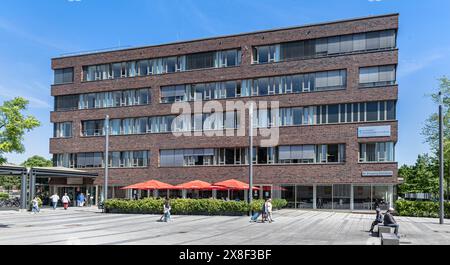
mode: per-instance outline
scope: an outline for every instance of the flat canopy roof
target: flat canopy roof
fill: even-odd
[[[29,169],[31,173],[38,177],[87,177],[94,178],[98,176],[98,174],[75,169],[60,167],[34,167]],[[0,175],[4,175],[9,176],[13,175],[16,176],[20,176],[29,172],[27,168],[22,166],[10,165],[4,165],[0,167]]]

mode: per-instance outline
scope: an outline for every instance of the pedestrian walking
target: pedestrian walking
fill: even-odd
[[[269,197],[266,203],[266,207],[267,221],[268,219],[269,223],[272,223],[273,222],[272,209],[273,208],[272,203],[272,199],[270,198]]]
[[[66,192],[62,198],[62,202],[65,210],[67,210],[68,207],[71,200],[70,199],[67,195],[67,194]]]
[[[35,214],[39,212],[40,212],[39,205],[39,200],[37,196],[36,195],[32,201],[32,213]]]
[[[56,210],[58,202],[60,199],[60,198],[55,192],[50,198],[52,202],[53,209]]]
[[[171,210],[170,202],[168,198],[166,198],[164,204],[164,222],[167,222],[171,220],[170,210]]]
[[[83,193],[80,193],[78,196],[78,206],[80,207],[84,207],[85,199],[86,199]]]
[[[266,206],[267,200],[263,203],[262,208],[262,223],[266,223],[265,222],[267,219],[267,204]]]

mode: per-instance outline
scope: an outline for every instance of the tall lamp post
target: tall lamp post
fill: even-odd
[[[439,170],[439,214],[440,224],[444,224],[444,169],[444,153],[443,136],[444,132],[443,123],[443,106],[442,93],[440,90],[439,95],[439,161],[440,163]]]
[[[103,201],[106,201],[108,197],[108,179],[109,155],[109,115],[106,115],[105,124],[105,162],[104,181],[104,188]]]
[[[253,103],[250,104],[249,113],[249,184],[248,201],[250,205],[252,203],[253,195]]]

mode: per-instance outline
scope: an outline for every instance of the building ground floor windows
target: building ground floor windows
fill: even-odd
[[[377,204],[383,210],[387,210],[394,202],[396,186],[392,184],[254,184],[259,190],[253,190],[253,199],[264,199],[268,198],[281,199],[286,199],[288,203],[287,208],[298,209],[339,210],[357,211],[360,210],[375,210]],[[108,198],[123,199],[141,199],[151,197],[168,198],[212,198],[242,201],[247,199],[248,195],[247,191],[210,191],[188,190],[162,190],[156,191],[148,190],[123,190],[121,185],[108,186]],[[79,193],[83,193],[88,201],[86,201],[86,205],[95,205],[102,200],[103,192],[103,186],[99,185],[43,185],[38,190],[50,196],[55,193],[61,196],[66,192],[71,199],[74,207],[76,204],[76,198]]]
[[[282,184],[280,189],[273,191],[273,198],[280,198],[288,200],[288,208],[311,209],[349,210],[375,210],[377,203],[382,210],[386,210],[393,205],[395,187],[391,184],[322,184],[310,184],[312,185],[302,184],[297,185],[289,184]]]

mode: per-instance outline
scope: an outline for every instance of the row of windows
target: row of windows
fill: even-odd
[[[253,164],[299,164],[322,163],[341,163],[345,162],[345,144],[328,144],[323,145],[305,145],[289,146],[267,147],[254,147],[253,152]],[[208,148],[204,149],[182,149],[160,150],[160,167],[206,166],[237,165],[248,164],[248,148]]]
[[[253,126],[261,128],[309,125],[359,122],[388,121],[396,119],[396,101],[375,101],[369,102],[313,106],[307,107],[295,107],[275,109],[261,109],[255,110],[253,117]],[[231,129],[239,129],[243,113],[235,112],[220,112],[178,116],[174,115],[149,117],[130,118],[122,119],[111,119],[109,124],[110,130],[110,135],[121,135],[155,133],[199,131]],[[104,120],[88,120],[82,122],[81,136],[99,136],[104,135]],[[72,125],[70,122],[54,123],[54,137],[72,137]]]
[[[150,89],[146,88],[144,89],[140,89],[106,92],[83,94],[76,95],[58,96],[55,97],[55,111],[73,110],[80,109],[86,109],[103,108],[127,106],[145,105],[151,103],[151,93]]]
[[[151,117],[132,118],[120,119],[111,119],[109,124],[110,130],[110,135],[126,135],[152,133],[177,132],[191,131],[192,130],[199,131],[229,129],[239,129],[239,118],[236,112],[225,112],[223,113],[200,114],[194,115],[183,115],[177,118],[176,115]],[[82,127],[81,136],[100,136],[105,135],[104,120],[93,120],[89,121],[82,121]]]
[[[165,86],[161,87],[161,103],[170,103],[184,101],[206,100],[217,99],[232,98],[254,96],[261,96],[281,94],[297,93],[315,91],[321,91],[337,89],[341,89],[346,87],[346,70],[338,70],[334,71],[329,71],[306,74],[283,76],[262,78],[249,80],[207,83],[170,86]]]
[[[169,103],[187,101],[219,99],[255,96],[263,96],[281,94],[297,93],[343,89],[346,87],[346,70],[338,70],[305,74],[262,78],[250,80],[219,82],[170,86],[165,86],[161,87],[161,103]],[[102,108],[141,105],[149,104],[151,101],[151,93],[149,88],[143,89],[93,93],[76,95],[58,96],[55,97],[55,111],[68,110]],[[368,67],[360,69],[360,86],[367,87],[395,84],[396,74],[394,65],[386,66]]]
[[[218,68],[236,66],[240,65],[241,61],[241,52],[237,49],[231,50],[207,52],[178,56],[144,60],[123,62],[88,66],[83,67],[83,81],[91,81],[113,79],[161,74],[168,73],[180,72],[199,69]]]
[[[263,46],[257,46],[253,48],[253,63],[259,63],[259,64],[292,60],[306,59],[310,58],[335,55],[349,53],[385,49],[391,49],[396,47],[396,30],[386,30],[382,31],[355,34],[299,41]]]
[[[344,163],[346,157],[345,144],[321,144],[317,145],[292,145],[272,147],[253,147],[252,163],[257,165],[278,164],[312,164],[335,163]],[[239,147],[237,148],[212,148],[180,149],[160,150],[159,165],[162,167],[216,166],[229,165],[249,165],[248,147]],[[104,167],[104,159],[102,151],[93,153],[55,154],[53,159],[55,166],[74,168],[95,168]],[[395,147],[393,142],[378,142],[376,143],[365,143],[359,145],[359,162],[394,162]],[[147,167],[149,159],[149,151],[127,151],[125,152],[110,152],[108,166],[115,168]]]
[[[83,153],[61,154],[54,154],[53,159],[54,166],[72,168],[97,168],[104,167],[104,152],[92,152],[90,153]],[[109,166],[115,168],[123,168],[144,167],[148,166],[149,151],[124,151],[122,152],[109,152]]]
[[[285,126],[307,125],[324,124],[348,123],[353,122],[367,122],[392,120],[396,119],[396,101],[376,101],[369,102],[342,104],[324,105],[308,107],[303,107],[281,108],[276,110],[266,109],[259,109],[254,112],[253,119],[253,126],[263,128]]]

